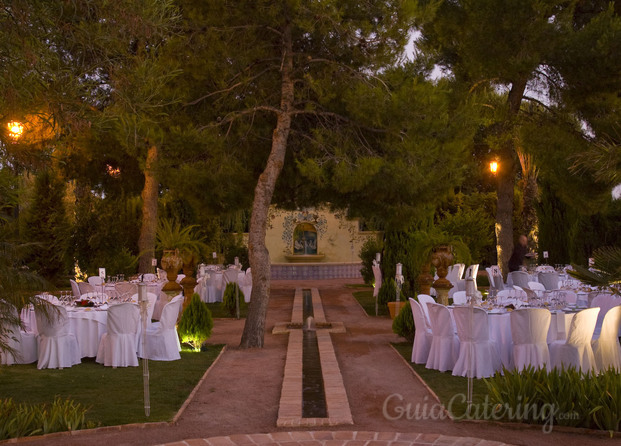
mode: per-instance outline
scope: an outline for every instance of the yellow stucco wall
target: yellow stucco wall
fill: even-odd
[[[375,232],[360,232],[358,221],[347,220],[343,214],[329,212],[328,209],[312,208],[296,211],[288,211],[272,208],[270,212],[269,223],[266,235],[266,243],[272,263],[287,263],[291,262],[284,256],[293,254],[293,233],[298,224],[309,223],[313,225],[317,231],[317,251],[320,257],[323,253],[320,262],[339,263],[360,262],[359,253],[362,245],[367,238],[376,236]]]

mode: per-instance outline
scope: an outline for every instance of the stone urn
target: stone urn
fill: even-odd
[[[164,252],[161,261],[162,268],[166,271],[168,282],[163,286],[162,291],[167,292],[178,292],[182,290],[182,286],[176,282],[177,274],[183,263],[183,261],[177,250],[164,250]]]
[[[454,258],[452,253],[452,249],[450,245],[439,245],[433,249],[431,260],[431,264],[435,267],[438,278],[433,284],[433,286],[437,293],[437,302],[443,305],[448,305],[448,292],[454,286],[446,277],[448,273],[448,268],[453,264]]]

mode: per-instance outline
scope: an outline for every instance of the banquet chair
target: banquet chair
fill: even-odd
[[[75,280],[71,279],[70,278],[70,282],[72,293],[75,300],[80,299],[81,295],[81,292],[78,284]]]
[[[12,321],[5,319],[6,323],[5,330],[1,337],[12,351],[0,349],[0,364],[4,365],[21,364],[29,364],[37,361],[37,339],[35,334],[21,330],[19,325],[12,322],[20,320],[16,308],[7,302],[2,302],[2,309],[10,312]]]
[[[479,379],[492,376],[502,367],[497,345],[489,337],[488,315],[482,308],[457,307],[452,310],[460,345],[458,357],[452,372],[453,376],[461,376],[474,377]]]
[[[156,303],[159,297],[155,294],[150,292],[146,292],[148,304],[147,302],[147,320],[149,324],[153,317],[154,312]],[[140,304],[139,298],[139,294],[135,292],[135,294],[131,296],[131,302],[129,303],[136,304]]]
[[[373,261],[372,270],[374,277],[374,285],[373,296],[374,298],[378,296],[380,288],[381,288],[382,284],[382,277],[381,268],[379,264],[378,265],[376,261]]]
[[[87,278],[88,283],[95,287],[97,287],[103,285],[103,280],[101,277],[97,276],[91,276]]]
[[[140,311],[138,305],[131,303],[120,303],[109,307],[107,318],[107,333],[104,333],[100,341],[96,358],[96,362],[101,363],[105,366],[119,367],[138,366],[137,347],[138,336],[140,332]]]
[[[423,313],[426,319],[427,324],[430,326],[430,320],[428,308],[428,304],[435,303],[436,303],[435,299],[429,295],[423,294],[418,294],[417,297],[418,302],[420,303],[423,310]]]
[[[515,369],[521,370],[529,366],[536,368],[543,368],[548,366],[550,362],[550,353],[546,341],[551,319],[551,314],[549,310],[536,308],[530,308],[526,309],[519,309],[511,312],[510,316],[511,334],[513,342],[513,362]]]
[[[251,295],[253,283],[252,278],[251,268],[248,268],[245,273],[243,280],[240,281],[239,285],[241,290],[244,295],[245,301],[246,303],[250,302]]]
[[[565,302],[569,305],[575,305],[577,302],[577,296],[576,292],[569,290],[563,290],[562,293],[564,294]]]
[[[134,294],[138,293],[138,285],[134,283],[126,282],[119,282],[115,284],[115,290],[119,298],[125,298]]]
[[[557,272],[539,272],[538,277],[539,283],[543,284],[546,290],[559,290],[559,277]]]
[[[539,282],[529,281],[528,284],[528,288],[532,290],[533,291],[546,291],[546,290],[545,286],[541,283]]]
[[[549,347],[550,353],[550,367],[560,369],[564,366],[567,367],[572,366],[579,370],[586,372],[592,370],[597,371],[597,366],[592,349],[591,342],[600,308],[588,308],[575,314],[573,318],[567,335],[567,339],[563,341],[555,341],[551,343]]]
[[[426,368],[438,370],[442,372],[453,369],[459,353],[459,340],[455,332],[455,326],[449,309],[441,304],[431,303],[428,307],[431,325],[432,339],[428,359],[426,363]]]
[[[461,280],[465,269],[465,264],[461,263],[457,263],[448,267],[448,272],[446,278],[448,280],[456,287],[457,281]]]
[[[162,310],[160,320],[149,325],[145,333],[140,334],[145,337],[145,345],[143,351],[142,338],[139,342],[138,347],[138,356],[142,358],[153,360],[168,361],[181,359],[179,352],[181,348],[176,328],[176,324],[180,309],[179,308],[183,302],[183,295],[179,294],[166,304]]]
[[[96,290],[94,286],[87,282],[78,282],[78,285],[80,293],[80,297],[84,294],[89,293],[97,291]]]
[[[144,273],[146,274],[142,274],[141,278],[143,282],[152,282],[157,280],[157,275],[152,273]]]
[[[599,333],[593,337],[591,344],[597,368],[601,372],[613,367],[617,372],[621,372],[621,345],[619,344],[618,331],[621,326],[621,305],[617,305],[609,310],[605,315],[601,329]]]
[[[171,300],[168,295],[161,290],[155,303],[153,312],[151,316],[152,320],[160,320],[161,314],[164,307]]]
[[[159,280],[162,281],[167,279],[167,274],[165,270],[160,268],[157,268],[157,275]]]
[[[610,294],[606,294],[602,293],[597,295],[591,302],[590,307],[592,308],[596,307],[600,308],[597,319],[593,335],[596,337],[599,336],[602,326],[604,317],[609,310],[620,303],[614,296]]]
[[[454,305],[464,305],[468,303],[467,300],[466,291],[458,291],[452,294],[454,295],[452,296]]]
[[[411,362],[419,364],[425,364],[428,358],[431,344],[432,336],[431,330],[426,320],[420,303],[413,298],[409,298],[411,308],[413,316],[415,331],[412,354],[411,358]]]
[[[529,288],[528,283],[530,279],[528,273],[521,271],[513,271],[508,274],[508,278],[507,283],[511,282],[514,285],[520,286],[522,289]]]
[[[68,315],[65,307],[54,305],[48,305],[47,310],[47,314],[40,308],[35,308],[35,313],[37,328],[39,334],[38,341],[38,360],[37,369],[50,368],[61,368],[70,367],[81,362],[80,357],[80,350],[75,335],[70,332]]]

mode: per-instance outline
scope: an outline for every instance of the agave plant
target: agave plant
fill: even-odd
[[[596,250],[593,254],[593,264],[591,270],[578,265],[572,265],[574,270],[568,272],[571,276],[587,284],[609,290],[615,294],[621,294],[621,247],[603,247]]]

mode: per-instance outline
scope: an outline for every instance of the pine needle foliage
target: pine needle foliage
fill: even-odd
[[[223,296],[223,300],[220,306],[232,316],[236,316],[236,293],[238,293],[239,300],[240,312],[241,312],[242,307],[246,305],[244,293],[242,292],[237,283],[227,283]]]
[[[182,342],[191,346],[194,351],[200,351],[202,345],[211,335],[213,327],[213,321],[211,312],[206,303],[201,301],[199,296],[196,292],[192,297],[190,303],[183,313],[179,322],[177,329]]]

